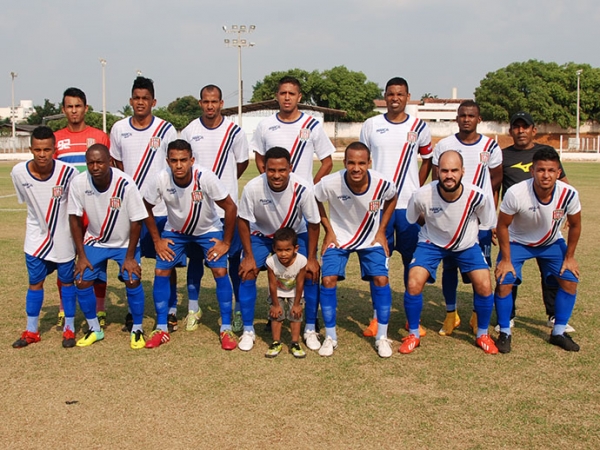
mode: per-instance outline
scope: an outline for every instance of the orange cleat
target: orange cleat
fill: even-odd
[[[403,354],[408,354],[413,352],[415,348],[419,346],[420,344],[420,338],[417,338],[414,334],[410,334],[410,335],[402,339],[402,343],[399,349],[399,352]]]
[[[476,345],[481,348],[482,348],[485,353],[488,354],[496,354],[498,353],[498,349],[495,344],[494,342],[489,335],[486,334],[476,339]]]

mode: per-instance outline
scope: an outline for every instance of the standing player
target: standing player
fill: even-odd
[[[196,164],[211,169],[225,185],[230,196],[237,205],[238,199],[238,181],[248,166],[249,159],[248,143],[243,131],[239,126],[222,116],[221,111],[223,104],[221,88],[214,85],[207,85],[201,89],[199,104],[203,112],[201,117],[191,122],[181,133],[181,137],[191,144]],[[229,264],[229,273],[236,301],[235,306],[236,311],[233,322],[233,331],[238,332],[242,331],[243,327],[239,305],[239,288],[240,280],[238,274],[242,248],[238,233],[236,228],[229,252],[228,258]],[[195,305],[190,304],[190,313],[187,320],[188,328],[197,316],[193,314],[200,309]],[[216,207],[222,222],[224,218],[223,209]],[[190,267],[197,263],[195,259],[190,259]],[[195,285],[192,280],[188,280],[188,285]],[[198,273],[198,269],[191,272]],[[202,269],[200,260],[200,271]]]
[[[251,144],[251,149],[255,154],[257,168],[261,174],[265,171],[265,154],[268,149],[275,147],[282,147],[289,151],[291,159],[291,171],[309,182],[317,183],[324,176],[330,173],[333,166],[332,155],[335,151],[335,148],[325,133],[321,123],[313,117],[303,113],[298,109],[298,105],[302,98],[301,87],[299,80],[293,77],[285,76],[279,82],[275,96],[279,104],[279,112],[261,121],[255,130]],[[316,325],[318,305],[318,287],[319,272],[314,273],[308,265],[305,286],[305,300],[306,330],[311,332],[316,331]],[[313,180],[313,159],[316,154],[321,164]]]
[[[86,125],[85,116],[89,112],[85,93],[78,88],[70,87],[63,92],[62,110],[67,120],[67,126],[55,132],[56,140],[56,150],[53,157],[71,164],[77,168],[80,173],[87,170],[85,158],[85,153],[90,146],[97,143],[110,147],[110,141],[106,133],[96,128]],[[105,301],[107,284],[105,280],[94,280],[94,290],[96,297],[96,308],[100,324],[103,329],[106,322]],[[61,306],[59,311],[58,326],[63,326],[64,316],[61,297]],[[88,221],[84,216],[84,227]]]
[[[437,267],[442,259],[454,265],[470,277],[474,291],[474,309],[477,317],[476,344],[488,354],[497,354],[498,350],[488,333],[494,298],[492,293],[489,267],[478,243],[479,226],[492,227],[495,223],[495,208],[483,191],[469,183],[461,183],[465,170],[461,153],[453,150],[442,153],[438,161],[438,180],[424,186],[413,194],[407,208],[407,220],[412,223],[419,221],[424,223],[419,234],[419,241],[412,261],[410,265],[408,285],[404,297],[405,312],[409,323],[409,335],[405,337],[399,351],[404,354],[412,353],[420,344],[419,324],[423,303],[422,291],[427,282],[435,282]]]
[[[514,141],[513,145],[503,149],[503,163],[502,194],[503,198],[510,186],[531,178],[531,168],[534,154],[539,149],[551,147],[533,142],[537,132],[533,118],[527,112],[518,112],[511,117],[509,133]],[[540,267],[543,300],[548,318],[547,326],[554,327],[554,305],[558,288],[554,286],[548,286],[545,281],[545,277]],[[513,297],[513,310],[511,314],[511,327],[514,327],[515,308],[518,286],[514,284],[512,293]],[[564,169],[561,163],[559,180],[568,183]],[[567,324],[566,332],[575,332],[574,328]]]
[[[77,342],[77,346],[86,347],[104,338],[104,333],[99,324],[95,306],[96,301],[92,287],[94,280],[101,276],[106,276],[107,262],[110,258],[118,263],[121,276],[125,282],[128,303],[133,319],[130,344],[132,349],[139,349],[145,346],[142,328],[142,322],[144,310],[144,292],[141,283],[141,274],[139,240],[143,220],[147,217],[142,198],[132,178],[118,169],[111,167],[111,160],[108,148],[101,144],[94,144],[86,151],[87,172],[77,175],[71,185],[68,208],[70,227],[77,253],[77,261],[74,272],[80,306],[88,323],[89,328],[84,337]],[[82,220],[84,213],[87,215],[89,223],[84,235]]]
[[[386,228],[386,234],[390,256],[395,249],[401,254],[404,267],[404,282],[406,286],[408,274],[408,267],[417,244],[419,228],[419,224],[409,224],[406,220],[406,207],[413,192],[425,183],[430,173],[432,152],[430,129],[424,121],[406,114],[405,109],[410,97],[407,81],[403,78],[395,77],[386,82],[385,97],[387,113],[370,118],[363,124],[359,138],[371,151],[374,170],[382,174],[394,183],[398,196],[395,210]],[[362,334],[366,336],[377,336],[377,316],[375,311],[374,317]],[[418,155],[422,158],[421,167],[418,166]],[[424,334],[423,328],[420,334]]]
[[[50,128],[42,126],[34,129],[31,139],[32,160],[17,164],[10,172],[19,203],[26,203],[27,207],[26,233],[24,249],[29,278],[29,286],[26,297],[27,328],[18,340],[13,343],[13,348],[21,348],[40,341],[40,335],[38,330],[39,316],[44,298],[44,282],[47,276],[56,270],[61,284],[61,292],[64,306],[63,347],[67,348],[75,346],[74,319],[76,308],[76,295],[73,276],[75,252],[68,226],[67,203],[69,184],[77,172],[75,168],[60,161],[52,160],[55,149],[55,136]]]
[[[237,209],[225,186],[211,170],[195,164],[190,144],[186,140],[178,139],[169,143],[167,151],[167,163],[170,170],[162,170],[155,179],[149,180],[144,199],[149,216],[147,226],[154,242],[157,255],[153,294],[157,317],[156,328],[145,348],[154,348],[170,340],[167,323],[169,291],[169,279],[177,261],[185,257],[186,245],[197,244],[203,252],[203,256],[215,279],[217,299],[220,306],[222,323],[220,333],[222,349],[233,350],[237,345],[231,329],[232,288],[227,273],[227,254],[232,242],[236,219]],[[160,201],[164,201],[168,215],[164,231],[159,232],[154,221],[152,209]],[[216,209],[217,204],[224,212],[224,230]]]
[[[501,205],[497,228],[497,233],[500,249],[495,274],[497,281],[495,300],[500,332],[497,345],[500,352],[507,353],[511,350],[510,314],[512,310],[512,284],[520,284],[522,279],[521,270],[523,263],[529,259],[536,258],[547,284],[558,283],[558,289],[555,301],[555,321],[549,342],[568,351],[579,351],[579,347],[565,331],[575,304],[579,273],[578,265],[574,257],[581,231],[581,208],[578,193],[574,188],[558,180],[560,173],[560,157],[554,149],[546,147],[535,152],[531,169],[532,179],[521,182],[508,189]],[[563,238],[560,230],[566,221],[569,225],[567,243]]]
[[[331,356],[337,347],[336,320],[337,296],[337,281],[345,279],[345,269],[351,252],[357,252],[360,262],[362,279],[370,283],[372,301],[377,313],[376,336],[375,346],[380,357],[391,357],[392,353],[391,341],[386,337],[392,301],[392,297],[388,274],[388,262],[389,250],[385,231],[388,222],[394,213],[396,201],[396,191],[394,185],[380,174],[368,169],[371,162],[369,149],[362,142],[353,142],[345,150],[344,163],[345,169],[325,177],[315,186],[315,196],[318,202],[321,220],[326,233],[322,247],[322,266],[321,305],[326,331],[326,337],[319,351],[320,356]],[[323,205],[324,201],[329,203],[330,220]]]
[[[256,279],[260,270],[265,268],[265,262],[273,248],[273,235],[279,228],[290,227],[297,233],[300,248],[299,252],[307,258],[306,272],[318,276],[319,266],[316,255],[320,218],[317,205],[312,188],[307,181],[291,172],[290,155],[286,149],[274,146],[265,153],[265,173],[248,182],[243,191],[238,210],[238,229],[243,248],[243,258],[240,264],[240,275],[241,281],[239,294],[244,327],[239,346],[240,350],[247,351],[252,349],[255,338],[253,322],[257,291],[256,286]],[[316,310],[310,328],[308,318],[304,336],[307,347],[314,351],[320,349],[320,343],[314,327],[316,315]],[[308,305],[306,286],[305,282],[305,301]]]
[[[433,152],[433,180],[438,179],[438,165],[441,154],[449,150],[454,150],[460,152],[464,161],[465,176],[467,181],[483,190],[490,204],[497,206],[497,200],[502,180],[502,153],[497,143],[492,139],[477,132],[477,126],[481,121],[480,108],[473,100],[466,100],[460,104],[457,114],[457,121],[459,132],[438,142]],[[456,303],[458,280],[458,273],[455,265],[445,261],[443,266],[442,281],[442,289],[446,305],[447,314],[439,333],[446,336],[451,334],[460,323]],[[488,226],[480,225],[479,243],[490,268],[491,262],[492,230],[496,222],[485,220]],[[474,312],[469,322],[474,334],[477,329],[477,319]],[[465,282],[469,282],[468,278],[463,277]]]
[[[152,115],[152,109],[156,104],[153,80],[138,75],[133,84],[130,104],[133,109],[133,116],[116,122],[111,130],[111,142],[110,151],[117,167],[132,177],[139,190],[143,192],[144,186],[147,181],[156,177],[159,172],[166,168],[166,149],[169,142],[177,139],[177,133],[175,129],[170,123]],[[141,236],[141,252],[142,256],[155,259],[156,255],[152,239],[144,225]],[[153,211],[159,230],[163,229],[167,219],[167,213],[164,204],[160,202]],[[169,307],[176,307],[177,301],[177,288],[176,272],[173,271],[171,279],[171,297],[169,301]],[[169,314],[169,326],[172,331],[177,330],[177,317],[173,314]],[[126,325],[128,329],[131,325],[131,311],[126,318]]]

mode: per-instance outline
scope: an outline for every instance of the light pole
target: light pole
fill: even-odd
[[[106,133],[106,97],[105,68],[107,63],[106,59],[102,58],[99,58],[102,68],[102,105],[103,127],[103,132]]]
[[[578,151],[580,148],[580,77],[583,71],[582,69],[576,71],[577,79],[577,99],[576,122],[576,139],[577,143],[576,145]]]
[[[14,86],[14,82],[15,78],[19,75],[15,72],[10,72],[11,78],[12,78],[11,87],[12,100],[11,113],[12,133],[12,137],[14,141],[14,139],[16,134],[15,117],[15,103]]]
[[[242,127],[242,113],[243,93],[242,70],[242,57],[241,51],[242,47],[252,47],[256,44],[241,38],[242,33],[251,33],[256,29],[255,25],[251,25],[247,28],[246,25],[232,25],[230,29],[223,25],[222,29],[227,33],[237,33],[237,39],[225,39],[224,42],[227,47],[238,47],[238,87],[239,91],[238,100],[238,126]]]

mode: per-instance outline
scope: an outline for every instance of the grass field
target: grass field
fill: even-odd
[[[350,259],[348,280],[340,283],[338,317],[339,348],[332,358],[321,358],[311,351],[305,360],[296,360],[285,351],[272,361],[263,358],[271,337],[262,331],[266,312],[265,275],[260,275],[257,308],[257,341],[253,352],[221,351],[218,341],[218,312],[213,281],[205,276],[200,300],[204,314],[200,328],[194,332],[176,331],[168,344],[154,350],[133,351],[129,347],[129,335],[120,331],[126,309],[123,286],[117,282],[113,265],[107,301],[108,323],[105,340],[87,348],[62,349],[60,332],[54,328],[59,303],[53,275],[46,286],[46,298],[41,317],[42,342],[17,351],[10,347],[25,327],[24,302],[27,278],[22,249],[26,209],[17,203],[9,174],[12,163],[0,163],[0,250],[4,263],[0,280],[0,397],[0,448],[8,448],[238,448],[334,448],[481,449],[488,448],[543,449],[549,448],[600,449],[600,318],[600,307],[596,296],[600,290],[598,240],[594,237],[600,223],[599,164],[565,163],[570,181],[580,190],[583,207],[583,231],[577,253],[582,275],[577,305],[570,323],[577,329],[574,338],[582,346],[579,353],[567,353],[547,343],[548,336],[536,265],[528,262],[524,272],[525,282],[520,290],[512,353],[490,357],[476,347],[467,325],[472,305],[470,288],[460,285],[459,312],[464,324],[449,338],[436,334],[445,315],[439,283],[426,288],[422,323],[428,332],[419,349],[409,356],[397,353],[405,319],[402,304],[402,266],[397,254],[391,260],[391,283],[394,295],[390,331],[396,353],[389,360],[379,359],[370,338],[361,337],[372,311],[367,284],[359,281],[356,259]],[[144,326],[147,334],[154,326],[154,310],[151,298],[152,262],[143,263],[147,299]],[[181,282],[179,317],[185,317],[187,302]],[[83,324],[83,316],[78,312],[76,323]],[[282,337],[289,341],[289,330]]]

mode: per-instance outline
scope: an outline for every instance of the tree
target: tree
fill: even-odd
[[[102,112],[90,111],[92,108],[89,109],[85,117],[86,124],[95,128],[102,130],[103,123]],[[54,131],[67,127],[67,118],[62,119],[49,121],[47,125]],[[121,119],[121,117],[111,114],[107,112],[106,118],[107,128],[107,132],[109,135],[111,130],[114,123]]]
[[[177,99],[173,101],[167,106],[167,110],[172,113],[176,115],[185,116],[191,121],[201,116],[202,114],[202,110],[199,105],[198,100],[193,95],[189,95]]]
[[[192,119],[191,119],[186,116],[175,114],[168,110],[168,107],[160,107],[153,110],[153,114],[158,117],[171,123],[177,130],[181,130],[187,126]]]
[[[133,115],[133,111],[132,107],[128,104],[126,105],[124,105],[121,109],[116,112],[120,113],[120,114],[125,117],[129,117]]]
[[[536,60],[530,60],[525,62],[516,62],[498,70],[487,74],[475,91],[475,98],[481,108],[482,119],[503,122],[507,122],[513,113],[523,110],[529,112],[537,123],[557,124],[562,127],[575,127],[576,123],[577,70],[582,70],[580,92],[581,120],[600,120],[600,100],[597,95],[600,84],[600,69],[594,68],[587,64],[576,64],[572,62],[562,65],[552,62],[548,63]]]
[[[427,99],[437,99],[438,97],[439,96],[430,93],[426,93],[421,96],[421,100],[422,102]]]
[[[27,123],[31,125],[38,125],[42,123],[43,118],[61,113],[61,105],[50,102],[49,99],[44,99],[44,106],[34,105],[35,112],[27,118]]]
[[[274,99],[276,93],[279,80],[285,76],[291,76],[297,78],[300,82],[302,86],[302,103],[316,105],[314,98],[314,88],[321,81],[319,71],[310,72],[297,68],[286,71],[279,71],[273,72],[265,77],[262,81],[258,81],[253,87],[253,94],[250,102],[259,102]]]

